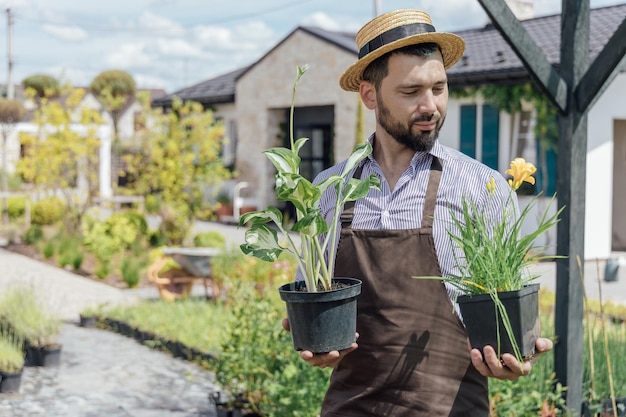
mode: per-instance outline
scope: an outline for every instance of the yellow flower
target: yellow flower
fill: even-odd
[[[509,184],[513,190],[517,190],[521,186],[524,181],[534,185],[536,181],[532,175],[536,172],[536,167],[531,163],[526,161],[522,158],[517,158],[512,161],[510,165],[510,169],[506,170],[505,174],[511,175],[513,178],[508,180]]]
[[[488,183],[486,185],[488,191],[490,195],[494,195],[496,186],[495,181],[496,180],[492,177]]]

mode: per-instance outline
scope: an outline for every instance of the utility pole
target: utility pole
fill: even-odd
[[[7,17],[7,26],[8,34],[7,38],[8,46],[7,50],[8,52],[8,62],[7,85],[7,99],[11,100],[15,98],[14,87],[12,77],[13,66],[12,47],[12,27],[13,23],[11,7],[6,9]]]
[[[381,0],[374,0],[374,17],[378,16],[380,13],[381,4]]]

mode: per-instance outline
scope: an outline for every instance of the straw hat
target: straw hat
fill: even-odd
[[[356,35],[356,42],[359,53],[359,59],[347,69],[340,79],[340,86],[346,91],[358,91],[363,72],[371,62],[389,52],[409,45],[432,42],[438,44],[442,52],[445,69],[451,67],[462,57],[465,47],[465,42],[460,36],[450,33],[436,32],[429,15],[425,12],[415,9],[404,9],[386,13],[378,16],[363,26]]]

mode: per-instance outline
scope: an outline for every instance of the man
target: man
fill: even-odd
[[[450,208],[459,210],[463,198],[470,198],[481,210],[489,192],[485,185],[495,177],[498,204],[493,204],[490,214],[495,219],[502,215],[509,189],[503,177],[481,163],[438,143],[437,137],[445,118],[448,95],[446,70],[460,59],[464,50],[464,40],[453,34],[436,32],[427,13],[417,10],[400,10],[378,16],[363,27],[355,37],[360,57],[341,77],[340,86],[347,91],[358,91],[365,106],[376,113],[376,131],[370,138],[374,148],[372,155],[357,168],[355,176],[378,175],[383,191],[370,190],[368,196],[343,209],[350,220],[342,224],[334,274],[362,279],[357,328],[360,335],[357,344],[344,351],[325,354],[300,353],[302,358],[314,366],[335,367],[322,409],[322,417],[375,416],[489,416],[487,377],[514,379],[530,373],[532,361],[520,363],[511,354],[504,354],[500,360],[492,347],[470,350],[463,324],[452,306],[456,291],[437,280],[417,280],[412,276],[449,276],[456,272],[455,250],[446,229],[450,224]],[[551,340],[539,338],[535,349],[541,354],[553,348]],[[332,192],[319,204],[324,214],[330,213],[334,204]],[[321,173],[316,182],[342,170],[343,163]]]

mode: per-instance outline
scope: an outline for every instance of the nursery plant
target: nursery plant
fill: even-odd
[[[275,189],[277,201],[292,203],[296,209],[296,221],[290,228],[284,225],[281,211],[271,206],[263,210],[246,213],[240,218],[239,225],[251,224],[245,235],[245,244],[241,245],[242,252],[273,263],[284,250],[295,256],[309,292],[326,291],[330,290],[334,263],[334,250],[327,250],[336,246],[336,231],[341,211],[345,203],[364,197],[371,187],[380,188],[379,180],[374,174],[364,179],[351,178],[352,174],[357,165],[373,151],[369,142],[357,145],[349,158],[341,175],[334,175],[315,185],[299,173],[301,159],[298,154],[309,138],[301,138],[294,140],[293,122],[296,89],[301,77],[307,70],[308,66],[299,66],[293,88],[290,115],[290,148],[276,147],[263,151],[276,168]],[[320,199],[325,192],[335,192],[337,196],[334,211],[328,223],[319,209]],[[302,244],[293,239],[291,232],[298,233]],[[279,234],[270,224],[275,225],[284,240],[279,239]]]
[[[538,313],[537,296],[539,284],[529,285],[539,276],[528,273],[528,266],[539,261],[558,257],[545,254],[545,246],[536,245],[537,238],[557,224],[562,208],[550,215],[550,203],[537,220],[537,227],[529,233],[522,234],[522,228],[536,203],[535,198],[519,213],[516,192],[524,182],[535,184],[534,175],[537,167],[521,158],[515,158],[505,172],[512,177],[508,182],[509,187],[500,218],[493,220],[489,208],[481,210],[473,201],[463,198],[460,214],[450,209],[452,221],[448,228],[448,233],[453,245],[462,254],[456,256],[456,265],[459,272],[447,277],[414,277],[422,279],[440,279],[457,288],[462,294],[457,300],[473,347],[481,349],[491,337],[474,337],[473,330],[492,327],[495,331],[495,347],[499,356],[510,348],[519,361],[533,353],[538,330],[537,317]],[[515,313],[523,317],[533,317],[514,327],[509,320],[514,308],[525,307],[534,310],[532,316]],[[486,185],[490,200],[487,204],[497,204],[502,190],[497,190],[496,181],[492,178]],[[483,311],[476,311],[482,302],[495,314],[495,318],[485,317]],[[521,349],[518,339],[524,337],[527,347]],[[501,328],[506,334],[506,339],[501,338]]]
[[[36,295],[34,289],[21,286],[17,286],[5,292],[0,302],[0,315],[3,321],[7,323],[17,337],[23,340],[29,346],[37,348],[44,347],[58,346],[58,337],[60,333],[62,322],[59,318],[53,315],[41,302]]]
[[[11,331],[7,329],[2,329],[0,332],[0,374],[7,373],[15,373],[20,371],[24,365],[23,344],[22,340]]]
[[[296,79],[293,85],[290,119],[290,148],[276,147],[263,151],[276,168],[275,184],[276,200],[292,203],[296,211],[296,222],[290,227],[284,225],[281,211],[271,206],[261,211],[249,212],[240,217],[239,226],[251,224],[245,235],[245,244],[240,245],[243,252],[265,261],[274,262],[285,251],[295,257],[303,280],[286,284],[278,289],[285,303],[295,349],[316,352],[326,352],[348,348],[354,342],[356,329],[356,297],[360,294],[361,281],[351,277],[333,277],[337,231],[340,216],[345,204],[366,196],[371,187],[380,189],[380,182],[374,174],[362,179],[354,178],[353,173],[358,164],[373,151],[369,142],[357,145],[347,160],[340,175],[333,175],[315,185],[300,174],[301,159],[298,154],[309,138],[294,139],[293,123],[296,88],[307,67],[297,67]],[[320,198],[327,192],[334,193],[335,206],[329,218],[325,218],[320,209]],[[296,242],[291,233],[299,234],[300,242]],[[284,240],[280,242],[277,228]]]

